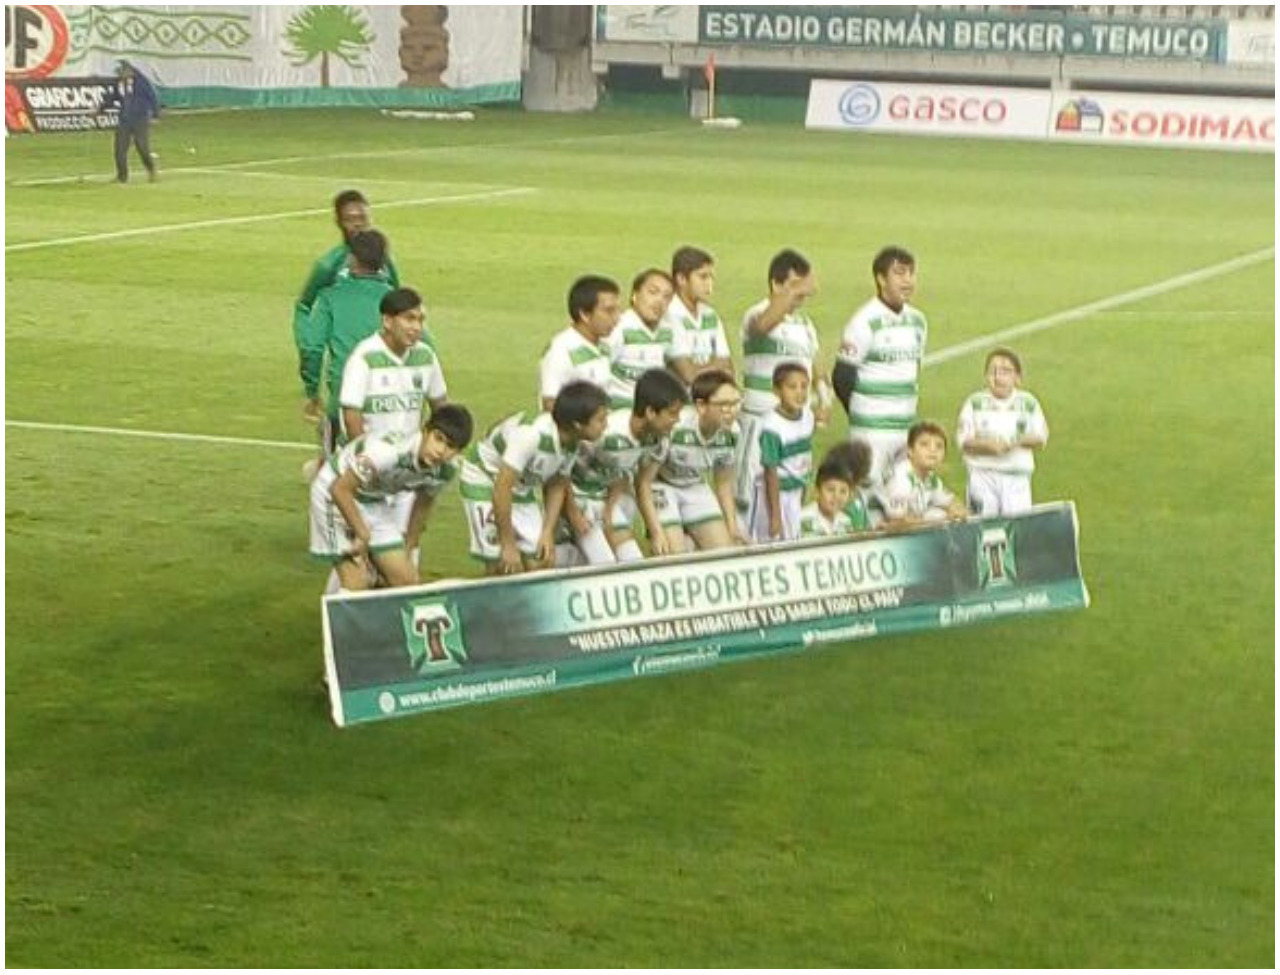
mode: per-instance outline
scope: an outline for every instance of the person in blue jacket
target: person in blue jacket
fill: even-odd
[[[119,113],[115,136],[116,182],[128,183],[128,152],[131,143],[135,145],[152,182],[157,178],[155,159],[150,149],[149,134],[151,119],[159,117],[160,109],[159,97],[152,83],[129,62],[121,60],[116,68],[118,78],[115,92],[107,97],[104,107],[117,106]]]

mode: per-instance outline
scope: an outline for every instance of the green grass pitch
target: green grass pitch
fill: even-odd
[[[289,307],[311,261],[337,239],[330,215],[268,216],[327,207],[337,189],[363,187],[408,283],[424,292],[453,393],[485,423],[534,400],[537,354],[565,320],[564,294],[575,275],[594,270],[622,279],[694,242],[718,257],[717,304],[734,334],[777,248],[796,245],[814,261],[822,288],[812,307],[829,351],[851,311],[870,295],[870,257],[890,241],[915,250],[932,351],[1251,254],[1255,263],[1015,339],[1053,430],[1035,482],[1037,499],[1077,501],[1089,611],[836,647],[693,673],[455,710],[339,733],[319,689],[321,571],[307,559],[303,451],[6,427],[6,961],[13,966],[1270,966],[1274,961],[1274,259],[1274,157],[820,134],[774,123],[713,132],[681,118],[615,113],[571,119],[488,111],[468,127],[390,120],[368,112],[173,114],[153,134],[165,171],[159,184],[29,180],[111,170],[109,134],[18,139],[6,142],[6,419],[304,442]],[[929,367],[921,411],[952,428],[963,396],[980,385],[980,351]],[[427,530],[433,572],[474,574],[456,493]],[[18,245],[207,220],[208,226],[27,248]]]

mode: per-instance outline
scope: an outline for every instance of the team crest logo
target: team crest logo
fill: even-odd
[[[460,668],[467,659],[461,622],[452,599],[437,597],[413,601],[401,611],[406,638],[406,646],[411,666],[420,674],[432,674]]]
[[[1016,580],[1016,566],[1011,534],[1004,526],[984,527],[981,535],[978,558],[978,572],[980,587],[985,588],[1011,585]]]

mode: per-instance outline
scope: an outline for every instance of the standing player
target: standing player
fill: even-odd
[[[997,348],[988,354],[985,366],[986,389],[968,397],[960,413],[957,441],[962,451],[968,475],[967,497],[970,512],[984,517],[1019,513],[1032,507],[1031,478],[1035,468],[1034,451],[1046,445],[1049,433],[1045,416],[1036,397],[1021,389],[1022,367],[1019,356],[1009,348]]]
[[[685,551],[685,534],[691,536],[698,549],[721,549],[738,543],[737,513],[733,490],[739,428],[736,419],[742,398],[731,373],[721,370],[705,370],[696,376],[691,391],[692,405],[685,407],[671,433],[667,456],[663,462],[643,464],[636,485],[637,502],[648,529],[653,555],[679,554]],[[715,487],[707,485],[708,474]]]
[[[634,493],[634,479],[642,464],[660,462],[666,455],[669,437],[690,397],[675,374],[662,368],[646,371],[636,382],[632,406],[610,411],[604,433],[585,450],[580,452],[571,474],[574,495],[591,527],[587,536],[576,538],[576,547],[589,564],[638,561],[644,557],[633,535],[633,525],[638,513]]]
[[[846,325],[832,378],[835,392],[849,415],[851,439],[865,439],[874,450],[870,481],[877,484],[906,444],[907,432],[916,419],[919,373],[927,339],[927,323],[924,315],[908,303],[916,288],[916,261],[904,248],[892,246],[881,249],[871,265],[878,295],[857,311]]]
[[[818,364],[819,342],[817,330],[802,305],[817,292],[817,282],[810,263],[796,251],[785,248],[771,260],[768,272],[769,295],[747,310],[742,323],[743,363],[743,405],[739,420],[742,430],[742,454],[738,462],[737,497],[740,513],[750,509],[755,483],[760,473],[758,425],[763,418],[773,412],[778,403],[773,384],[775,368],[784,363],[796,363],[804,367],[817,395],[814,413],[817,424],[825,426],[830,417],[831,389],[826,377],[819,374]]]
[[[380,301],[381,329],[356,346],[347,361],[342,378],[340,398],[343,435],[349,440],[369,432],[383,433],[391,431],[409,432],[420,427],[425,402],[433,411],[447,402],[447,389],[441,364],[433,342],[425,327],[425,314],[421,296],[411,288],[399,288],[384,295]]]
[[[814,414],[809,404],[809,375],[801,363],[785,362],[775,367],[773,385],[779,404],[757,423],[761,472],[756,481],[750,521],[750,537],[757,542],[785,541],[797,539],[800,533],[800,513],[812,468],[813,454],[812,441],[815,425]]]
[[[369,202],[359,190],[348,190],[338,194],[334,199],[333,204],[336,222],[342,235],[342,241],[319,258],[314,264],[294,307],[293,316],[293,331],[296,343],[301,348],[300,337],[305,330],[315,302],[321,291],[335,283],[338,276],[348,265],[352,239],[358,233],[372,229]],[[399,286],[399,275],[394,262],[388,254],[380,272],[391,289]],[[318,400],[308,399],[304,405],[304,416],[311,422],[319,422],[321,415],[321,405]]]
[[[416,557],[420,536],[439,494],[458,476],[459,466],[454,456],[469,443],[472,433],[472,415],[463,407],[449,404],[436,411],[421,430],[407,437],[398,432],[357,438],[328,460],[311,485],[311,554],[333,563],[342,590],[367,589],[370,576],[366,562],[370,560],[391,587],[417,584]],[[403,493],[413,498],[412,514],[407,529],[397,517],[397,500]]]
[[[554,530],[562,510],[566,512],[574,531],[581,537],[590,529],[568,489],[568,475],[581,444],[595,441],[603,432],[607,418],[607,396],[603,389],[589,382],[575,381],[561,389],[549,411],[530,417],[521,411],[501,420],[469,450],[463,465],[461,487],[471,541],[471,554],[486,563],[486,574],[511,574],[552,565],[555,553]]]
[[[347,358],[359,343],[377,331],[381,324],[380,302],[390,289],[385,272],[388,255],[386,238],[378,231],[368,230],[353,235],[346,266],[337,276],[333,284],[319,293],[304,328],[298,333],[300,372],[308,402],[308,415],[324,416],[321,434],[323,452],[329,453],[336,447],[339,433],[339,394]],[[320,395],[321,372],[327,358],[328,407],[322,413]]]
[[[604,391],[609,385],[611,373],[609,354],[603,343],[617,325],[621,312],[619,287],[612,279],[589,274],[575,281],[569,292],[567,305],[571,324],[554,336],[540,362],[540,395],[543,412],[549,411],[558,393],[569,383],[580,380],[591,382]]]
[[[705,369],[715,369],[732,373],[731,353],[723,324],[715,309],[706,303],[713,293],[715,277],[714,260],[710,254],[696,247],[686,246],[675,251],[672,260],[672,279],[675,292],[662,321],[671,331],[673,344],[671,366],[686,384],[690,386],[697,373]]]
[[[633,281],[629,308],[623,312],[617,326],[603,342],[611,359],[611,375],[608,388],[611,409],[630,409],[634,400],[636,382],[643,373],[653,369],[662,369],[671,362],[673,337],[670,328],[661,321],[674,292],[669,274],[656,268],[650,268],[639,273]]]

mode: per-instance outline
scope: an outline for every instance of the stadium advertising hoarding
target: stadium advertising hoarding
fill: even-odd
[[[867,51],[944,53],[1038,57],[1135,58],[1173,62],[1220,62],[1225,56],[1226,22],[1140,18],[1094,17],[1034,10],[1011,14],[894,7],[826,6],[699,6],[699,43],[757,46],[787,45]]]
[[[1049,91],[1028,89],[826,80],[816,79],[811,83],[805,127],[816,129],[845,129],[912,134],[1015,138],[1044,138],[1050,99]]]
[[[1049,137],[1066,141],[1113,143],[1242,151],[1275,152],[1275,102],[1271,99],[1200,97],[1156,94],[1077,91],[1054,95],[1049,128]]]
[[[164,103],[171,106],[216,105],[289,106],[324,105],[446,106],[520,99],[523,16],[521,6],[327,5],[209,6],[16,5],[6,7],[6,80],[112,74],[118,58],[128,58],[162,87]]]
[[[1274,21],[1266,20],[1249,20],[1229,22],[1227,35],[1226,62],[1235,65],[1273,66],[1275,62],[1275,30]]]
[[[932,525],[907,533],[808,542],[609,567],[326,597],[323,607],[326,663],[333,719],[340,726],[393,718],[445,707],[708,666],[724,660],[918,630],[939,629],[1007,616],[1086,607],[1089,600],[1079,567],[1075,506],[1064,503],[1041,506],[1023,516]]]
[[[59,78],[6,83],[6,130],[9,134],[86,131],[115,128],[118,115],[116,108],[103,110],[102,105],[115,88],[115,79],[108,77],[93,78]]]

